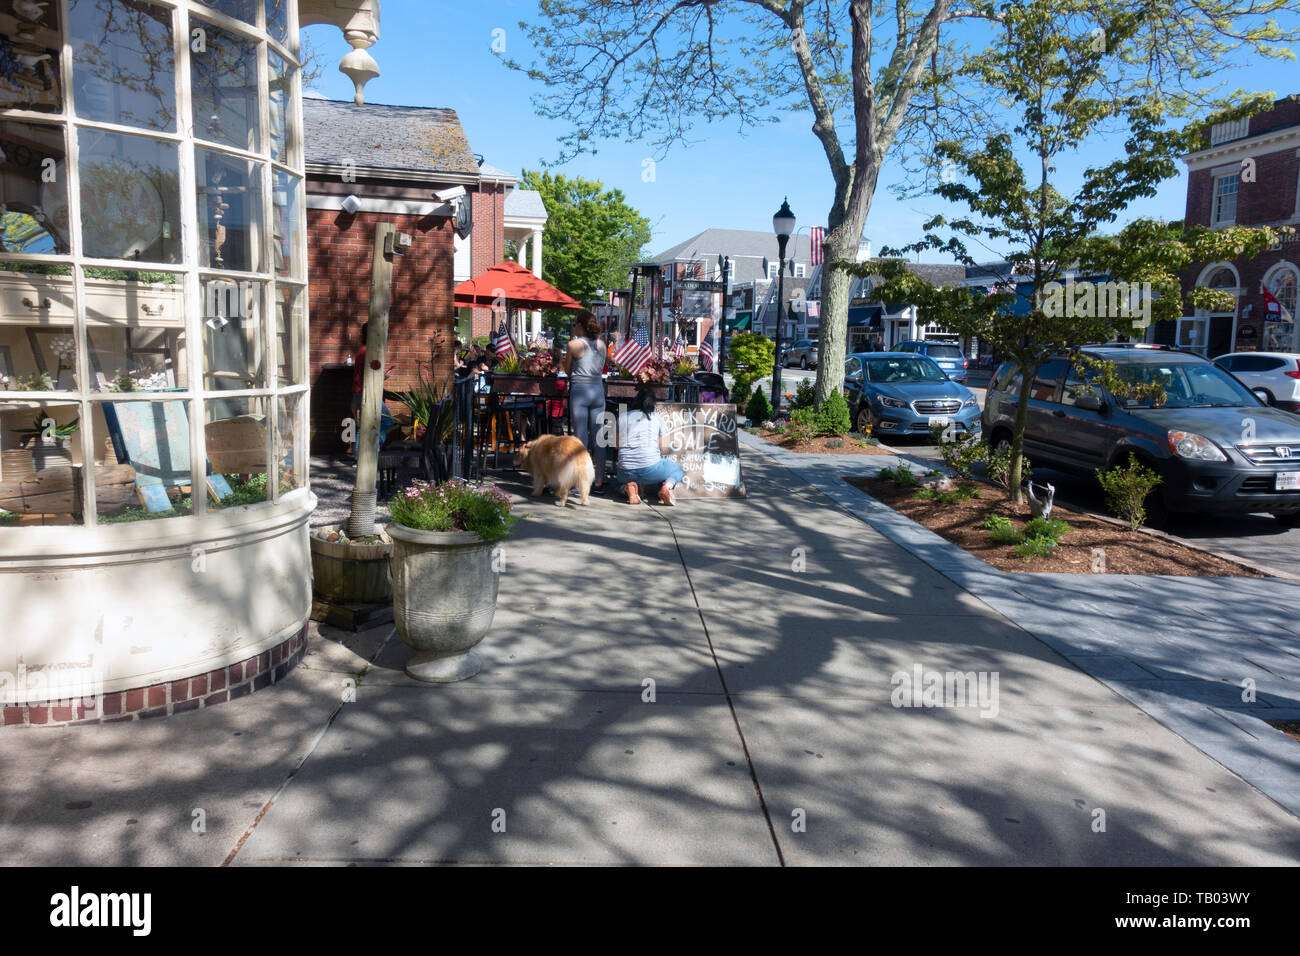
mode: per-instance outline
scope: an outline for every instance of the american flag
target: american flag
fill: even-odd
[[[825,232],[824,227],[812,227],[810,236],[811,248],[811,264],[815,266],[823,263],[824,260],[822,244],[824,240]]]
[[[714,351],[712,343],[712,335],[704,339],[699,348],[699,365],[702,370],[709,371],[713,371],[714,361]]]
[[[806,303],[808,318],[819,318],[820,303],[819,300],[808,300]]]
[[[635,337],[618,342],[608,355],[613,363],[634,375],[642,369],[652,356],[652,352],[648,344],[640,341]]]
[[[638,344],[649,347],[650,341],[649,332],[644,324],[640,324],[634,332],[632,337]]]
[[[685,357],[686,353],[686,344],[684,340],[681,336],[678,336],[673,348],[673,353],[674,357],[679,358]]]
[[[515,351],[515,346],[503,317],[496,333],[491,336],[490,344],[492,353],[499,359],[504,357]]]

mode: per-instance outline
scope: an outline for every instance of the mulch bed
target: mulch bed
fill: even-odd
[[[791,436],[759,427],[746,429],[752,434],[768,442],[793,452],[811,454],[848,454],[871,455],[890,455],[895,453],[881,446],[868,443],[856,435],[847,435],[838,439],[820,436],[805,444],[797,444]],[[842,445],[828,447],[828,442],[842,442]]]
[[[1161,537],[1115,525],[1057,505],[1050,516],[1067,521],[1072,526],[1049,556],[1023,560],[1014,554],[1012,545],[991,543],[982,523],[991,515],[1005,515],[1020,529],[1031,516],[1027,505],[1013,505],[1002,489],[981,482],[959,481],[958,485],[970,485],[979,489],[981,497],[946,504],[915,498],[916,488],[903,488],[892,481],[873,478],[845,478],[848,483],[1000,570],[1017,572],[1138,574],[1143,575],[1269,577],[1263,573]],[[1095,549],[1104,549],[1105,572],[1094,571]]]
[[[1272,726],[1296,740],[1300,742],[1300,721],[1268,721]]]

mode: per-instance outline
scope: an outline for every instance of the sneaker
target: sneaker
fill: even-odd
[[[658,497],[662,504],[669,506],[675,506],[675,497],[672,488],[665,485],[660,487]]]
[[[628,499],[628,503],[633,505],[641,503],[638,486],[635,482],[629,482],[626,486],[626,491]]]

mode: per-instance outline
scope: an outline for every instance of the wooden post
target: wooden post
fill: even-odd
[[[360,422],[357,431],[357,470],[351,510],[346,529],[348,536],[354,539],[374,534],[377,499],[376,484],[381,412],[383,401],[385,357],[391,296],[392,266],[391,236],[396,232],[392,223],[380,222],[375,227],[367,338]]]

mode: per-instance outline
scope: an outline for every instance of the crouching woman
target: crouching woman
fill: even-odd
[[[667,428],[661,416],[655,413],[656,402],[653,387],[646,385],[639,389],[630,409],[619,424],[619,443],[617,479],[630,504],[641,504],[641,492],[648,493],[658,484],[657,498],[665,505],[675,505],[674,489],[683,477],[684,471],[676,462],[663,458],[663,453],[668,450]]]

